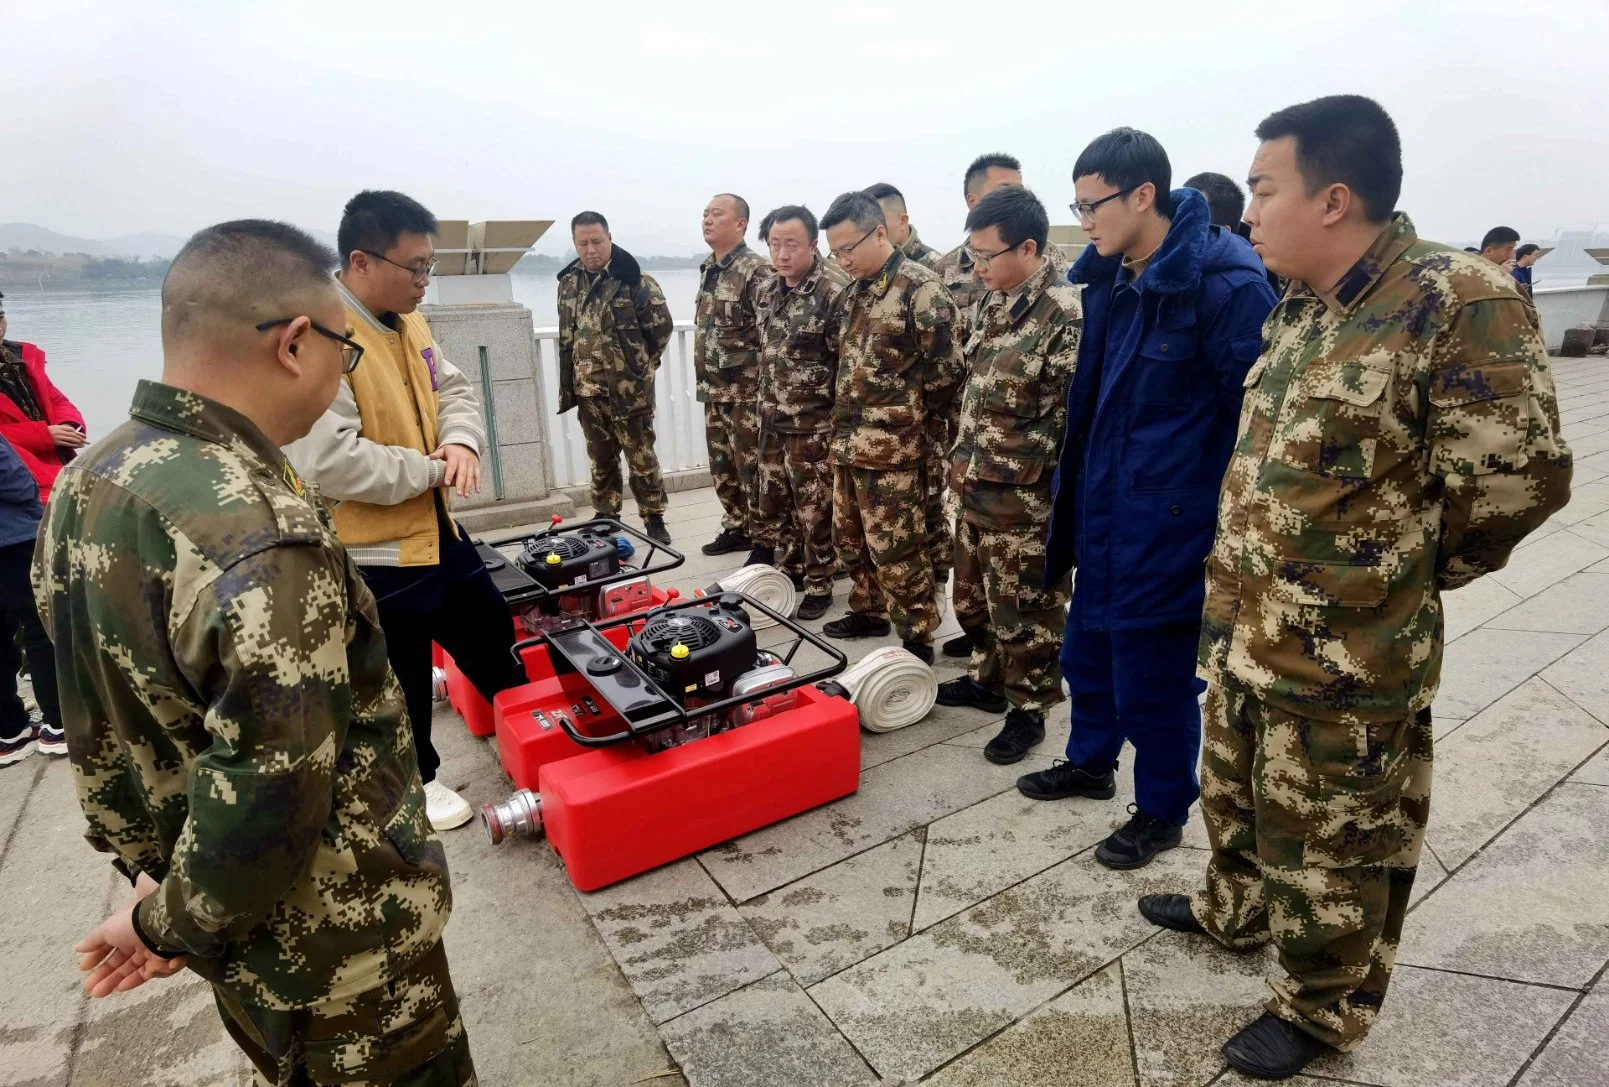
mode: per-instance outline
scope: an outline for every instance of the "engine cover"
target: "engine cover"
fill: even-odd
[[[756,638],[747,613],[736,596],[725,595],[712,599],[707,605],[653,618],[631,639],[631,653],[635,661],[666,693],[687,705],[727,698],[732,682],[754,667],[757,657]]]
[[[584,528],[574,532],[540,536],[529,540],[515,562],[516,566],[539,584],[552,591],[579,587],[619,572],[621,560],[613,536],[599,529]]]

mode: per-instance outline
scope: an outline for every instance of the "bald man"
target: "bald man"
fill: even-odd
[[[199,231],[175,258],[162,290],[163,380],[138,384],[129,421],[71,463],[58,479],[33,569],[41,615],[55,645],[69,753],[90,842],[130,880],[134,894],[77,946],[89,994],[102,997],[187,968],[211,982],[225,1027],[269,1084],[476,1083],[441,939],[452,901],[443,850],[430,828],[403,697],[390,668],[373,595],[333,530],[319,494],[300,479],[279,448],[307,434],[362,358],[330,274],[336,255],[292,226],[250,219]]]

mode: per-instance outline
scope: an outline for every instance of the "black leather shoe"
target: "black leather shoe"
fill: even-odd
[[[716,556],[753,548],[753,542],[748,536],[738,530],[723,529],[711,543],[702,546],[701,553],[710,556]]]
[[[813,594],[805,596],[798,609],[798,618],[805,620],[814,620],[819,618],[827,612],[831,605],[833,598],[831,592],[823,594]]]
[[[673,542],[662,515],[649,515],[644,520],[645,535],[656,542],[668,546]]]
[[[934,660],[934,652],[931,644],[907,639],[902,641],[902,647],[927,665],[931,665]]]
[[[755,545],[749,554],[744,565],[761,565],[776,566],[775,548],[759,545]]]
[[[1026,756],[1030,750],[1044,739],[1045,732],[1042,713],[1013,708],[1007,715],[1001,731],[984,748],[985,758],[995,764],[1006,765],[1016,763]]]
[[[1153,894],[1140,897],[1138,901],[1138,908],[1143,917],[1155,925],[1179,932],[1202,935],[1206,935],[1206,930],[1195,917],[1191,909],[1189,896],[1184,894]]]
[[[1332,1051],[1332,1047],[1290,1023],[1266,1011],[1262,1016],[1239,1032],[1224,1045],[1223,1052],[1229,1064],[1245,1075],[1260,1079],[1281,1080],[1294,1076],[1316,1059]]]
[[[1019,777],[1017,787],[1023,795],[1035,800],[1054,800],[1076,796],[1094,799],[1109,799],[1116,795],[1115,774],[1109,770],[1103,775],[1093,774],[1062,760],[1056,760],[1050,768]]]
[[[968,675],[939,684],[937,698],[938,705],[972,707],[988,713],[1004,713],[1008,707],[1007,700],[998,692],[977,682]]]
[[[839,619],[826,624],[823,628],[823,634],[836,639],[849,639],[865,637],[880,637],[888,635],[891,631],[890,622],[885,619],[875,619],[869,616],[851,611]]]
[[[970,656],[974,648],[971,638],[964,633],[944,642],[942,649],[944,656],[952,658],[964,658]]]
[[[1131,818],[1096,847],[1095,860],[1109,868],[1123,870],[1139,868],[1149,864],[1159,852],[1177,847],[1182,841],[1182,827],[1161,821],[1141,811],[1134,805],[1129,805]]]

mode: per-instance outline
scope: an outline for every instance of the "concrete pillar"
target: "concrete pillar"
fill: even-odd
[[[488,445],[482,456],[483,493],[476,499],[458,500],[454,512],[470,531],[480,532],[512,525],[546,521],[555,513],[567,518],[574,515],[575,503],[555,488],[550,432],[554,416],[540,385],[532,311],[515,302],[465,305],[424,305],[420,309],[445,357],[466,374],[476,386],[487,421]]]

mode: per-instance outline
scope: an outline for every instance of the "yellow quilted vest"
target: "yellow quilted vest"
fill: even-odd
[[[427,323],[417,312],[399,316],[399,332],[386,329],[348,307],[348,317],[353,339],[365,349],[357,369],[345,377],[354,395],[361,419],[360,436],[379,444],[411,448],[428,455],[438,445],[438,405],[434,372],[436,348]],[[353,501],[341,502],[334,507],[333,516],[338,536],[349,548],[399,540],[402,566],[434,565],[440,561],[437,501],[448,501],[442,488],[435,488],[397,505],[385,506]]]

